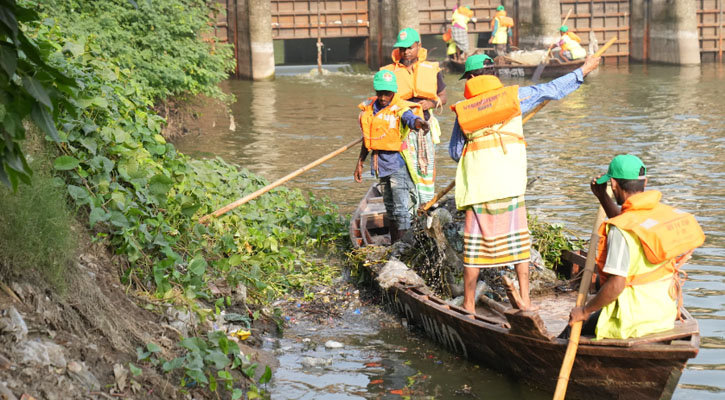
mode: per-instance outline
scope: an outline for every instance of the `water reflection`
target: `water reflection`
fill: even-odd
[[[540,177],[527,193],[528,210],[545,221],[562,223],[582,237],[588,237],[596,211],[596,201],[587,188],[592,175],[605,172],[612,155],[628,152],[638,154],[648,167],[651,188],[662,190],[664,202],[695,213],[707,235],[705,245],[696,251],[686,270],[690,278],[684,285],[685,303],[700,321],[702,344],[699,356],[686,368],[674,397],[678,399],[723,398],[725,375],[722,350],[725,346],[725,288],[723,284],[725,261],[725,163],[722,158],[725,153],[725,112],[722,96],[725,91],[725,71],[719,66],[677,67],[632,65],[628,67],[605,68],[590,77],[580,90],[561,101],[551,103],[525,126],[528,149],[529,177]],[[185,137],[177,143],[181,151],[198,156],[218,155],[274,180],[328,153],[359,136],[356,105],[372,94],[371,74],[333,74],[321,77],[314,75],[280,77],[274,82],[254,83],[239,81],[226,82],[225,89],[236,96],[238,102],[232,106],[237,131],[228,130],[228,115],[218,108],[200,110],[208,128],[201,136]],[[367,173],[363,184],[355,184],[351,177],[357,155],[357,150],[351,150],[294,180],[291,185],[329,196],[345,212],[351,212],[373,179]],[[445,358],[448,368],[420,365],[416,368],[431,378],[428,390],[434,391],[437,384],[465,377],[479,379],[501,380],[501,376],[489,371],[474,371],[455,367],[459,361]],[[453,123],[453,114],[446,108],[439,117],[444,141],[438,147],[437,186],[444,186],[454,177],[456,165],[447,156],[447,139]],[[329,388],[307,385],[303,374],[297,377],[301,399],[325,396]],[[365,377],[366,383],[346,388],[365,398],[376,397],[365,373],[351,369],[350,376]],[[446,79],[451,104],[462,98],[463,82],[449,74]],[[387,381],[408,359],[395,356],[379,374]],[[495,398],[519,398],[521,388],[514,384],[503,387]],[[408,335],[405,331],[397,331],[375,339],[388,344]],[[431,345],[428,350],[439,359],[444,359],[445,351]],[[525,85],[529,83],[520,79],[511,83]],[[386,351],[383,344],[373,350]]]

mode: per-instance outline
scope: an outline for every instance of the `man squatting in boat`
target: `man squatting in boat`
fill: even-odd
[[[360,111],[359,120],[363,136],[363,141],[354,175],[355,182],[361,183],[362,179],[363,163],[370,151],[372,151],[371,172],[378,177],[382,190],[384,203],[390,224],[391,239],[396,242],[411,225],[412,217],[410,211],[410,202],[415,198],[416,189],[412,176],[416,175],[411,159],[416,157],[416,143],[411,143],[409,133],[414,129],[428,131],[430,126],[423,118],[422,108],[419,104],[401,99],[396,93],[398,89],[395,75],[390,70],[381,70],[374,75],[373,84],[376,94],[359,105]]]
[[[448,153],[458,164],[455,189],[456,207],[466,211],[464,234],[464,309],[475,313],[475,290],[480,268],[503,267],[514,263],[524,308],[530,308],[529,287],[529,263],[531,242],[528,229],[524,198],[526,187],[526,153],[521,114],[526,113],[545,100],[558,100],[579,88],[585,76],[598,67],[600,57],[588,57],[582,67],[548,83],[525,87],[512,86],[504,87],[496,75],[491,58],[485,55],[473,55],[466,60],[464,73],[461,79],[467,78],[464,95],[466,99],[450,107],[457,113]]]
[[[549,50],[555,48],[559,50],[557,53],[555,50],[555,55],[561,60],[559,61],[567,62],[584,58],[586,57],[586,50],[581,45],[581,40],[578,35],[569,31],[568,25],[562,25],[560,28],[560,40],[557,42],[550,45]]]
[[[597,339],[608,338],[625,339],[673,329],[682,299],[679,269],[689,257],[693,250],[704,242],[704,234],[693,216],[660,203],[662,194],[655,190],[645,191],[647,181],[645,165],[637,156],[627,154],[614,157],[606,174],[595,177],[589,185],[609,218],[599,228],[599,241],[596,257],[600,281],[603,285],[597,295],[582,307],[573,307],[568,321],[570,326],[579,321],[586,321],[582,327],[582,334],[595,335]],[[610,182],[616,205],[606,190],[607,182]],[[568,339],[570,328],[568,327],[559,337]],[[678,260],[674,258],[683,254]]]

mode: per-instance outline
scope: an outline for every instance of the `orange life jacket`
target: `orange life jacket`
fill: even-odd
[[[657,281],[665,277],[679,274],[679,267],[675,261],[678,256],[690,252],[704,243],[705,235],[693,215],[660,203],[661,193],[653,190],[636,194],[629,197],[622,207],[622,213],[618,216],[605,221],[599,228],[599,238],[596,260],[602,282],[606,280],[606,276],[603,272],[607,253],[607,225],[613,225],[622,230],[632,233],[639,239],[646,257],[651,264],[662,264],[659,268],[644,274],[627,276],[627,286],[639,285]]]
[[[513,27],[514,25],[514,20],[510,17],[508,17],[506,12],[507,11],[503,10],[501,11],[497,11],[495,14],[494,18],[492,19],[490,23],[491,29],[495,28],[494,27],[495,20],[498,19],[499,21],[499,26],[508,28],[509,27]]]
[[[380,68],[392,71],[395,74],[398,87],[397,93],[401,99],[406,100],[416,97],[433,100],[439,102],[437,94],[438,90],[437,79],[438,72],[440,71],[439,63],[426,61],[427,53],[426,49],[420,48],[418,55],[418,60],[412,67],[412,72],[404,65],[400,61],[401,57],[398,48],[395,48],[392,53],[393,63]]]
[[[419,104],[402,100],[396,94],[390,104],[375,115],[372,107],[378,97],[370,97],[358,106],[361,110],[359,116],[359,120],[366,148],[370,150],[401,151],[403,140],[400,129],[400,122],[402,114],[409,109],[417,116],[423,119],[422,109]]]
[[[572,32],[569,31],[564,34],[570,37],[568,38],[570,38],[578,43],[581,43],[581,39],[579,36]]]
[[[493,80],[489,76],[482,75],[469,79],[466,83],[464,94],[466,100],[458,102],[450,107],[457,115],[459,124],[464,134],[468,135],[480,129],[505,122],[521,114],[517,85],[504,87],[499,82],[491,86]]]

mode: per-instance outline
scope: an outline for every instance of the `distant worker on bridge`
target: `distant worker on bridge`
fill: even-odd
[[[478,20],[474,17],[474,13],[468,6],[461,6],[454,9],[451,18],[450,38],[447,40],[448,44],[447,54],[452,57],[454,61],[464,62],[469,50],[468,27],[469,21],[476,22]]]
[[[642,161],[634,155],[627,154],[615,156],[609,165],[607,173],[593,179],[589,186],[610,219],[604,222],[599,229],[600,238],[596,257],[600,280],[603,284],[598,294],[582,307],[574,307],[570,313],[569,324],[584,320],[582,334],[596,334],[597,339],[608,338],[624,339],[643,336],[672,329],[682,301],[680,269],[693,250],[704,242],[704,235],[698,223],[692,215],[660,203],[662,194],[656,190],[645,191],[647,180],[646,169]],[[614,200],[606,193],[607,182],[611,182]],[[568,328],[559,337],[568,337]]]
[[[586,50],[581,45],[581,38],[577,35],[569,30],[568,26],[564,25],[560,27],[560,40],[556,43],[552,44],[550,47],[558,46],[559,51],[555,53],[561,61],[567,62],[582,59],[586,57]]]
[[[526,144],[523,137],[522,114],[530,111],[538,104],[546,100],[558,100],[579,88],[585,76],[598,66],[600,58],[589,57],[582,67],[550,82],[528,87],[504,86],[496,76],[492,58],[485,55],[472,55],[467,59],[462,79],[467,78],[463,100],[451,107],[456,114],[449,150],[450,156],[458,163],[455,188],[456,208],[466,211],[464,233],[464,309],[475,313],[475,290],[480,268],[515,266],[524,308],[531,307],[529,295],[529,266],[531,241],[528,228],[524,195],[526,190],[527,178]]]
[[[496,10],[497,10],[494,17],[491,21],[491,27],[492,29],[491,36],[488,42],[495,45],[496,56],[502,56],[506,54],[507,43],[512,35],[512,29],[514,25],[513,19],[507,16],[507,14],[503,5],[499,5]]]
[[[447,103],[446,87],[441,70],[437,62],[427,61],[427,50],[421,46],[420,36],[416,30],[411,28],[406,28],[399,32],[392,54],[393,63],[382,67],[381,70],[388,70],[393,72],[396,76],[398,88],[398,95],[401,99],[420,104],[425,120],[429,123],[431,134],[419,137],[417,132],[413,131],[409,133],[408,141],[415,146],[415,152],[418,156],[410,160],[412,167],[416,172],[413,177],[419,194],[417,201],[422,204],[432,199],[435,193],[434,181],[435,175],[435,144],[439,143],[440,137],[440,128],[437,120],[430,111],[436,107]]]
[[[414,129],[428,131],[429,125],[423,118],[422,108],[419,104],[404,100],[396,93],[399,88],[394,74],[387,70],[381,70],[374,75],[373,84],[376,94],[359,105],[360,110],[359,121],[363,136],[363,142],[354,174],[355,182],[362,182],[363,162],[372,150],[371,171],[377,177],[382,188],[384,203],[390,224],[391,242],[397,242],[411,226],[413,212],[417,209],[418,195],[413,178],[416,174],[412,160],[418,156],[410,143],[410,133]]]

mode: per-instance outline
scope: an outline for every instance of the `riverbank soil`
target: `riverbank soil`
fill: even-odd
[[[171,359],[176,358],[175,345],[182,337],[180,330],[211,330],[204,324],[179,326],[178,319],[170,318],[170,311],[159,312],[160,306],[148,296],[133,294],[120,282],[119,275],[126,267],[122,258],[112,255],[102,243],[92,243],[86,235],[79,247],[79,254],[69,268],[67,287],[62,293],[44,283],[43,279],[32,272],[0,284],[0,387],[0,399],[19,399],[24,395],[29,399],[161,399],[216,398],[211,392],[179,387],[179,376],[162,374],[158,365],[138,360],[138,349],[144,350],[149,343],[160,349],[158,358]],[[337,277],[331,285],[316,285],[307,292],[291,294],[275,302],[251,327],[252,336],[238,345],[241,351],[258,364],[256,381],[268,365],[274,371],[279,364],[274,353],[262,349],[266,342],[279,340],[281,329],[315,326],[319,329],[344,324],[344,315],[359,315],[366,306],[380,302],[374,293],[363,290],[363,294],[343,277]],[[247,313],[251,311],[243,304],[233,304],[226,312]]]
[[[173,399],[181,397],[176,385],[155,371],[136,362],[136,347],[148,343],[156,343],[163,349],[170,349],[176,336],[159,321],[159,316],[138,306],[127,293],[117,277],[122,265],[120,259],[111,255],[101,244],[94,244],[87,240],[80,247],[80,253],[67,273],[67,289],[61,294],[46,285],[31,272],[3,286],[0,295],[0,307],[3,311],[0,320],[0,386],[2,398],[12,399],[27,395],[37,399],[89,399],[116,398]],[[130,371],[130,362],[141,370]]]

